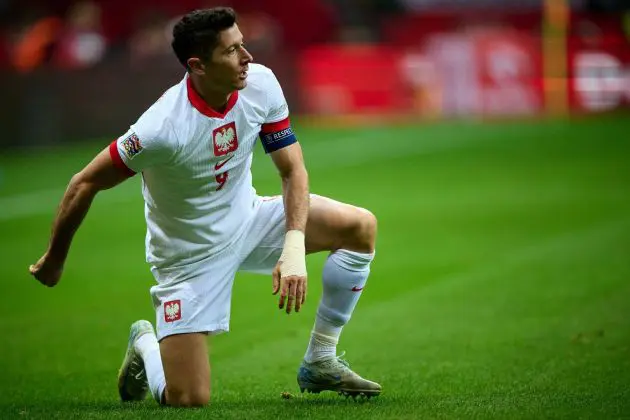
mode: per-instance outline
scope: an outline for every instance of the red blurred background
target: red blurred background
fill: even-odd
[[[162,91],[182,77],[183,72],[170,50],[170,29],[180,15],[195,8],[229,5],[237,10],[242,31],[256,60],[272,68],[280,79],[294,114],[367,121],[376,117],[414,119],[555,115],[616,110],[630,106],[630,2],[626,0],[526,0],[515,2],[496,0],[303,0],[299,2],[234,0],[220,3],[197,0],[138,0],[22,1],[0,0],[0,68],[3,94],[0,103],[5,128],[0,147],[59,142],[122,132]]]

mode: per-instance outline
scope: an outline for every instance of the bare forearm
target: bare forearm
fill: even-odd
[[[287,231],[292,230],[296,230],[305,231],[308,216],[309,202],[309,198],[308,175],[306,169],[303,167],[293,171],[283,178],[283,193],[286,218],[286,227]]]
[[[74,177],[70,182],[59,207],[57,215],[54,221],[48,251],[49,256],[61,262],[65,261],[67,255],[74,235],[87,213],[96,194],[96,189],[88,184],[79,182]]]

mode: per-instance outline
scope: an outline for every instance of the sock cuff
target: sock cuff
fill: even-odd
[[[330,308],[323,303],[325,302],[321,302],[317,310],[317,316],[318,320],[322,321],[326,324],[335,328],[340,328],[347,324],[350,319],[351,314],[347,314],[341,311]]]
[[[376,252],[370,253],[361,253],[343,249],[339,249],[330,255],[331,261],[342,268],[351,271],[364,271],[369,268],[370,264],[374,258]]]
[[[336,346],[338,342],[338,337],[335,337],[328,335],[322,333],[317,331],[314,329],[311,333],[314,339],[321,345]]]

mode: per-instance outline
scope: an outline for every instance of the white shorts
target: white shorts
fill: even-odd
[[[231,246],[217,254],[187,268],[186,275],[182,278],[181,271],[177,272],[178,282],[169,281],[170,273],[166,270],[151,269],[159,285],[151,287],[151,295],[156,312],[156,323],[158,340],[170,335],[186,333],[200,333],[216,334],[229,331],[230,312],[232,288],[236,272],[241,271],[271,274],[281,254],[286,230],[285,225],[285,215],[282,196],[259,198],[254,216],[248,223],[250,224],[243,235]]]

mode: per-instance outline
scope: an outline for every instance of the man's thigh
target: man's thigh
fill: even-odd
[[[286,219],[282,196],[274,196],[272,197],[262,197],[260,205],[254,217],[254,219],[245,237],[242,249],[241,260],[239,271],[252,272],[262,274],[270,274],[275,266],[282,251],[286,229]]]
[[[348,238],[352,237],[358,221],[367,210],[315,194],[311,194],[309,212],[305,235],[306,253],[314,253],[324,251],[334,251],[348,245],[352,245]],[[277,262],[281,254],[286,230],[286,217],[281,195],[268,198],[264,198],[250,230],[246,237],[246,244],[243,262],[238,270],[270,274]],[[369,252],[369,250],[355,249],[359,251]]]
[[[323,251],[335,251],[339,249],[344,249],[358,252],[369,253],[373,252],[376,227],[375,217],[366,209],[334,200],[323,196],[312,196],[310,205],[309,214],[306,230],[306,253],[313,253]]]
[[[232,286],[239,260],[234,249],[182,269],[152,269],[159,284],[151,288],[151,294],[156,312],[157,337],[160,342],[160,351],[166,380],[165,403],[175,406],[199,406],[207,404],[210,398],[210,368],[207,345],[208,335],[218,334],[229,330]]]
[[[207,344],[207,335],[198,333],[174,335],[164,338],[160,343],[160,350],[166,382],[165,404],[177,406],[200,406],[208,403],[210,398],[210,368]]]
[[[217,334],[229,330],[232,290],[234,277],[239,264],[238,256],[231,252],[227,252],[201,262],[192,268],[188,267],[185,277],[172,270],[151,270],[159,283],[151,288],[151,294],[156,313],[156,324],[158,341],[173,335],[181,334],[202,333]]]
[[[309,214],[306,230],[306,249],[307,253],[313,253],[323,251],[334,251],[343,247],[345,232],[349,231],[355,219],[357,214],[360,210],[356,207],[322,196],[313,196],[310,203]]]

